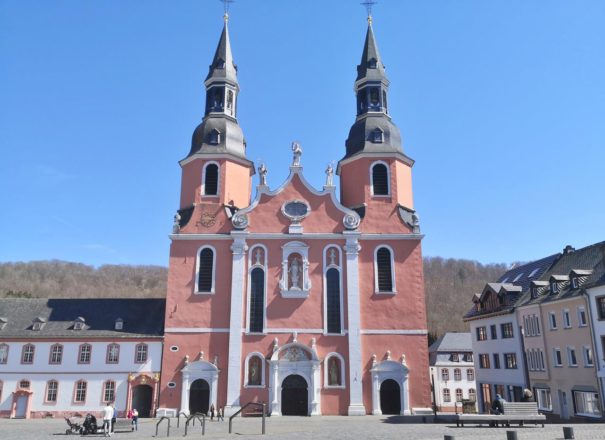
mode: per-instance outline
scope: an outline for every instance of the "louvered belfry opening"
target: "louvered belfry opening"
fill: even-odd
[[[387,167],[383,164],[375,164],[372,169],[372,179],[373,195],[388,195],[388,176]]]
[[[338,270],[333,267],[326,272],[327,308],[327,333],[341,333],[340,304],[340,278]]]
[[[391,254],[389,249],[385,248],[380,248],[377,252],[377,266],[378,288],[379,292],[392,292],[393,288],[392,279]]]
[[[210,248],[205,248],[200,252],[199,259],[198,289],[199,292],[211,292],[212,290],[213,259],[213,252]]]
[[[218,195],[218,166],[215,164],[210,164],[205,168],[204,187],[204,195]]]
[[[253,333],[262,333],[264,329],[263,328],[264,294],[264,270],[260,268],[254,268],[251,273],[250,314],[250,326],[249,331]]]

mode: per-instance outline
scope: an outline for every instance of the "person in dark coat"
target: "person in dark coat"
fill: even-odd
[[[503,414],[503,402],[506,402],[505,401],[500,394],[497,394],[496,397],[492,403],[491,410],[492,410],[492,414]]]
[[[521,402],[532,402],[534,401],[533,397],[533,393],[528,389],[524,389],[522,399],[521,397]]]

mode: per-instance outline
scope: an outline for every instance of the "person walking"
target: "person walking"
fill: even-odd
[[[137,409],[133,407],[132,412],[132,430],[134,431],[138,431],[138,423],[139,413]]]
[[[215,413],[215,408],[214,404],[211,404],[210,411],[210,420],[213,421]]]
[[[111,434],[115,433],[114,432],[114,428],[117,418],[117,414],[114,403],[111,403],[110,405],[112,409],[111,426]]]
[[[103,428],[104,436],[107,437],[111,436],[111,422],[113,415],[113,408],[109,402],[103,409]]]
[[[219,408],[217,411],[217,421],[224,421],[224,406],[223,408]]]

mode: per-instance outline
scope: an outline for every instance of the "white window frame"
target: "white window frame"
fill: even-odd
[[[538,409],[545,411],[552,411],[552,398],[551,394],[550,389],[542,388],[536,388],[534,389],[536,396],[536,400],[538,405]],[[548,405],[544,405],[544,400],[547,400]]]
[[[267,330],[266,309],[267,311],[267,271],[268,251],[266,246],[261,244],[254,244],[248,253],[248,277],[246,313],[246,334],[266,334]],[[257,268],[262,269],[264,274],[263,311],[263,333],[250,332],[250,316],[251,294],[251,272]],[[256,261],[255,252],[257,248],[263,250],[263,260],[259,265]]]
[[[474,368],[468,368],[466,372],[467,377],[467,381],[471,382],[475,382],[475,373]],[[469,378],[470,375],[473,378]]]
[[[370,180],[370,191],[372,197],[380,198],[391,197],[391,173],[389,164],[384,161],[380,160],[372,163],[369,168],[370,172],[369,176]],[[383,195],[379,194],[379,195],[374,194],[373,179],[373,167],[379,164],[385,165],[387,172],[387,194]]]
[[[374,272],[375,294],[384,295],[392,295],[397,294],[396,283],[396,278],[394,258],[394,250],[390,245],[386,244],[380,244],[375,247],[374,252]],[[387,248],[390,253],[392,290],[390,292],[384,291],[379,291],[378,278],[378,271],[377,252],[382,248]]]
[[[323,305],[324,303],[323,311],[324,335],[342,335],[345,333],[344,328],[344,303],[343,296],[344,294],[342,272],[342,251],[341,247],[335,244],[327,244],[323,250]],[[327,281],[326,274],[329,269],[334,269],[338,270],[339,276],[340,313],[340,323],[341,331],[338,333],[328,333],[327,303],[328,305],[327,296]],[[328,262],[329,261],[328,252],[331,249],[336,249],[337,253],[338,264],[334,265]]]
[[[579,306],[577,310],[578,324],[579,327],[586,327],[587,325],[587,317],[586,310],[584,306]],[[581,317],[583,316],[584,318]]]
[[[578,362],[577,353],[575,349],[575,346],[567,346],[567,354],[568,366],[571,367],[578,367]],[[571,357],[572,351],[575,359],[575,363],[573,365],[572,362],[572,355]]]
[[[221,186],[220,188],[221,182],[221,169],[220,164],[216,161],[209,161],[204,164],[202,171],[202,177],[200,193],[200,198],[216,198],[220,196],[221,190],[220,192]],[[214,195],[209,195],[205,193],[205,185],[206,171],[207,167],[212,164],[216,165],[218,169],[217,172],[217,193]]]
[[[0,359],[0,364],[7,364],[8,362],[8,358],[10,350],[10,349],[9,345],[4,343],[0,343],[0,353],[3,353],[3,355]]]
[[[563,309],[562,312],[563,327],[564,329],[568,329],[572,328],[570,312],[569,309]]]
[[[563,365],[563,361],[561,349],[560,347],[554,347],[553,350],[553,365],[556,367],[562,367]],[[559,362],[558,356],[561,360]],[[559,353],[559,356],[556,354]]]
[[[215,295],[216,268],[216,257],[217,253],[215,248],[213,246],[206,244],[199,248],[196,254],[196,268],[195,273],[194,294],[199,295]],[[200,292],[198,287],[199,281],[200,257],[201,253],[204,249],[208,249],[212,250],[213,254],[212,277],[211,290],[208,292]]]
[[[555,330],[559,327],[557,327],[556,317],[556,313],[551,311],[550,313],[549,311],[549,326],[550,330]]]
[[[244,384],[244,388],[266,388],[265,377],[265,366],[266,362],[265,358],[263,354],[259,352],[251,352],[246,356],[245,361],[245,369]],[[249,360],[254,356],[260,357],[261,361],[261,385],[251,385],[248,383],[249,377]]]
[[[331,352],[325,357],[324,362],[324,388],[335,389],[343,389],[346,387],[345,382],[345,363],[344,358],[340,354],[335,352]],[[329,372],[328,368],[329,364],[329,360],[333,357],[335,357],[339,360],[340,366],[340,381],[341,385],[329,385]]]
[[[584,364],[585,367],[594,367],[594,353],[592,349],[592,347],[586,345],[582,348]],[[592,362],[589,358],[589,354],[590,352],[590,357],[592,357]]]
[[[592,391],[584,391],[572,390],[572,398],[573,396],[574,407],[578,412],[574,414],[587,417],[600,418],[602,415],[602,410],[598,413],[591,413],[579,412],[578,409],[579,406],[575,396],[582,394],[592,395],[594,400],[594,395],[599,393]],[[599,409],[601,403],[597,398],[597,402],[592,404],[593,407]]]

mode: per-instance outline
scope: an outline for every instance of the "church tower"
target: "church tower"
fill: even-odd
[[[338,170],[341,180],[341,202],[346,206],[356,210],[362,214],[369,214],[378,220],[391,213],[396,205],[413,214],[413,205],[411,171],[414,161],[403,153],[400,129],[393,123],[389,113],[388,100],[389,83],[372,28],[372,19],[370,15],[361,61],[357,68],[357,75],[354,87],[357,105],[356,118],[346,141],[346,155],[339,161]]]

